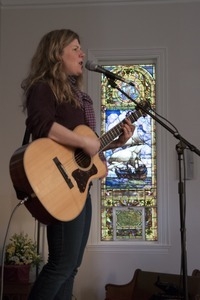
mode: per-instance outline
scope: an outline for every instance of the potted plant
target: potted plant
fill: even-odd
[[[42,260],[41,255],[37,253],[37,246],[35,242],[27,235],[29,234],[20,233],[18,234],[16,233],[11,236],[10,241],[6,246],[5,250],[4,273],[4,278],[6,281],[23,282],[29,282],[29,274],[31,266],[38,266]]]

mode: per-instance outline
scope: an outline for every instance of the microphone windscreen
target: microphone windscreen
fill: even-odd
[[[93,71],[95,71],[97,66],[93,61],[90,61],[88,60],[85,65],[86,69]]]

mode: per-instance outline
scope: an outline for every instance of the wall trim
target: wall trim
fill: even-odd
[[[117,244],[111,245],[105,245],[105,244],[100,246],[98,245],[88,245],[86,246],[86,250],[89,252],[98,252],[121,253],[123,254],[128,252],[135,253],[150,253],[165,254],[169,253],[171,246],[172,245],[149,244],[145,243],[146,244],[138,244],[138,245],[131,243],[124,244],[124,241],[122,245]]]
[[[49,7],[70,6],[89,6],[122,5],[143,5],[162,4],[166,4],[193,3],[200,3],[200,0],[57,0],[59,1],[53,0],[0,0],[0,8],[22,8],[43,7]]]

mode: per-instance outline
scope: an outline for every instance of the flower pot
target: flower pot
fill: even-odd
[[[28,283],[29,281],[30,265],[4,265],[4,281],[7,282],[24,283]]]

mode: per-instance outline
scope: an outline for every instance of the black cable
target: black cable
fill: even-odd
[[[11,221],[13,216],[15,212],[18,207],[24,204],[24,202],[28,199],[23,199],[25,200],[21,200],[14,208],[11,214],[6,231],[5,237],[4,239],[2,251],[1,264],[2,268],[1,266],[1,289],[0,300],[3,300],[3,294],[4,278],[4,266],[5,254],[5,250],[7,238],[10,226]]]

